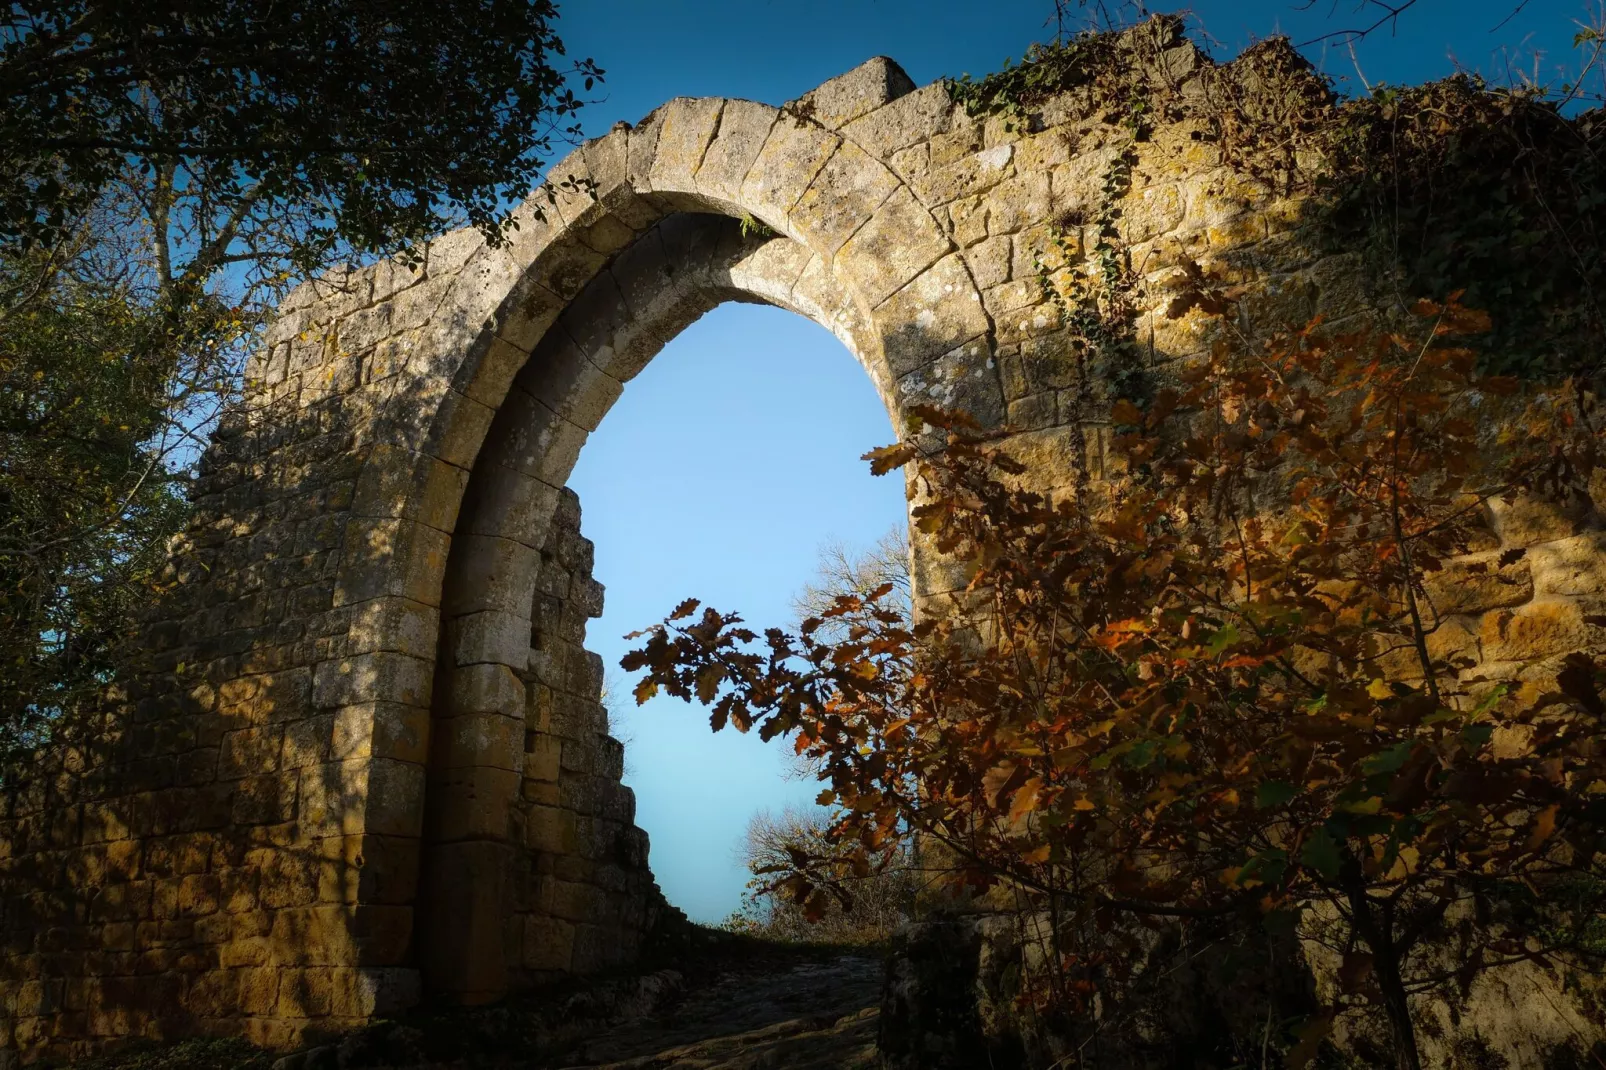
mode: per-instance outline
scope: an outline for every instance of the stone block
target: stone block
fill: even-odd
[[[430,725],[430,711],[424,707],[385,702],[371,702],[342,707],[335,712],[330,757],[339,760],[379,757],[420,764],[426,759]]]
[[[301,833],[316,836],[326,836],[358,834],[364,831],[369,789],[368,779],[369,759],[327,762],[301,772],[298,819]]]
[[[239,730],[226,734],[219,752],[218,776],[227,779],[235,779],[277,771],[284,732],[283,726],[273,725]]]
[[[742,185],[778,118],[777,110],[767,105],[745,100],[727,100],[720,116],[717,131],[704,152],[695,173],[695,186],[711,197],[730,204],[738,203]]]
[[[481,465],[469,490],[459,530],[460,534],[486,535],[509,539],[532,549],[539,549],[544,542],[548,523],[556,504],[559,491],[555,486],[500,464]]]
[[[443,461],[432,455],[390,443],[378,443],[374,448],[355,487],[351,508],[355,515],[365,517],[410,519],[444,532],[453,530],[462,494],[468,482],[468,470]]]
[[[447,640],[454,664],[459,667],[477,664],[493,663],[510,667],[517,672],[527,668],[532,623],[527,615],[487,610],[454,618],[448,625]]]
[[[285,730],[279,767],[286,770],[305,768],[329,761],[334,722],[333,714],[306,718],[289,725]]]
[[[866,61],[852,70],[827,81],[786,107],[790,111],[807,117],[829,129],[838,129],[913,91],[916,87],[908,75],[895,61],[882,55]]]
[[[464,470],[471,469],[496,411],[489,406],[455,391],[446,389],[435,406],[418,406],[418,416],[432,416],[426,424],[417,424],[407,420],[412,414],[405,410],[395,414],[395,404],[388,407],[400,425],[397,430],[407,442],[416,444],[420,451],[434,456],[445,463]],[[440,347],[449,350],[454,343],[442,342]]]
[[[371,834],[418,837],[423,831],[426,784],[425,767],[416,763],[375,757],[369,761],[366,808],[363,818],[363,829]]]
[[[231,814],[233,823],[242,826],[274,824],[291,820],[294,816],[298,781],[294,773],[279,774],[274,773],[248,777],[238,782],[234,790]]]
[[[358,908],[330,904],[284,908],[274,913],[269,939],[275,962],[291,966],[347,966],[355,964],[357,945],[356,927]]]
[[[1552,541],[1568,539],[1583,532],[1591,517],[1592,505],[1586,495],[1574,494],[1559,498],[1549,498],[1525,493],[1509,502],[1496,498],[1489,501],[1495,529],[1504,544],[1511,547],[1525,547]]]
[[[592,885],[549,878],[544,882],[544,894],[550,897],[550,912],[554,917],[571,922],[582,923],[602,919],[606,909],[606,894],[600,889]]]
[[[348,521],[345,526],[340,573],[334,588],[335,606],[348,605],[383,597],[401,597],[429,606],[438,606],[450,539],[446,532],[409,520],[389,518],[359,518]]]
[[[839,137],[783,113],[772,128],[741,187],[740,202],[749,208],[756,217],[776,229],[785,230],[787,216],[842,141]]]
[[[507,835],[512,803],[519,793],[521,776],[517,771],[482,766],[441,771],[429,781],[431,800],[427,836],[436,841],[452,842],[476,838],[504,839]]]
[[[1444,563],[1444,567],[1424,577],[1426,591],[1434,610],[1443,615],[1476,613],[1518,605],[1527,601],[1534,595],[1534,579],[1528,562],[1520,559],[1502,568],[1499,551],[1461,557]]]
[[[622,392],[623,385],[591,362],[586,353],[612,349],[601,342],[585,348],[561,334],[552,332],[537,348],[530,362],[517,379],[518,386],[562,418],[588,432],[594,430]]]
[[[948,410],[968,413],[984,427],[1000,426],[1005,420],[1006,410],[1000,377],[995,364],[988,356],[987,339],[978,337],[916,370],[908,372],[897,383],[899,406],[915,403],[936,404]]]
[[[347,632],[348,653],[355,654],[383,651],[395,652],[418,658],[433,658],[438,644],[439,608],[399,596],[387,596],[356,604],[352,609]]]
[[[989,309],[993,308],[990,288],[1000,286],[1010,280],[1013,254],[1013,240],[1006,235],[988,239],[965,250],[965,260],[976,286],[984,292],[984,300],[988,302]],[[1036,278],[1029,281],[1036,286]]]
[[[798,281],[811,265],[821,262],[818,256],[805,246],[793,241],[771,241],[757,247],[729,268],[731,283],[747,293],[760,296],[781,307],[796,307],[794,290]]]
[[[315,970],[285,969],[280,971],[279,987],[274,1011],[278,1017],[287,1019],[327,1017],[331,1012],[331,992],[327,981],[329,970]]]
[[[930,267],[875,309],[874,316],[885,338],[885,358],[896,377],[924,368],[944,355],[973,344],[981,346],[975,358],[984,361],[992,356],[978,340],[987,334],[990,326],[978,294],[959,254],[951,254]]]
[[[1606,533],[1590,532],[1577,536],[1553,541],[1531,547],[1528,552],[1527,561],[1533,574],[1536,593],[1542,596],[1565,596],[1595,601],[1606,597]]]
[[[940,167],[928,167],[911,176],[911,185],[924,204],[939,206],[965,198],[971,198],[987,192],[1013,176],[1018,169],[1014,166],[1015,146],[1006,144],[971,154]]]
[[[528,969],[539,970],[566,971],[570,969],[574,938],[574,925],[557,918],[534,916],[527,916],[524,920],[524,934],[522,948],[522,964]]]
[[[836,273],[869,307],[877,306],[908,285],[952,249],[953,245],[929,212],[906,188],[901,188],[880,205],[870,219],[837,250],[833,263]]]
[[[524,684],[509,666],[496,663],[482,663],[455,667],[452,671],[448,711],[453,718],[471,714],[499,714],[505,717],[521,720],[526,699]]]
[[[550,406],[515,386],[502,406],[507,432],[495,442],[494,461],[555,487],[564,485],[588,434],[585,428],[569,420]]]
[[[411,835],[351,835],[326,837],[316,842],[317,901],[323,903],[408,905],[416,898],[420,851],[420,842],[415,833]]]
[[[928,140],[948,130],[958,109],[941,83],[937,82],[901,95],[884,105],[843,125],[842,134],[878,158],[888,161],[897,150]]]
[[[347,1018],[369,1018],[394,1014],[414,1006],[422,999],[421,978],[418,970],[404,967],[365,967],[361,968],[338,968],[328,971],[332,1013]]]
[[[598,199],[607,210],[610,216],[639,233],[652,225],[662,213],[646,199],[639,195],[629,172],[629,159],[632,140],[638,141],[638,154],[645,163],[650,163],[656,131],[644,131],[641,137],[633,138],[633,132],[619,124],[614,131],[603,137],[587,142],[583,149]]]
[[[280,969],[271,967],[255,967],[238,970],[238,1004],[241,1011],[248,1015],[271,1015],[277,1005]]]
[[[319,709],[329,710],[377,701],[420,707],[429,706],[433,679],[433,664],[428,660],[391,652],[381,651],[320,663],[313,674],[313,705]]]
[[[718,126],[724,102],[717,98],[698,98],[676,97],[659,110],[660,124],[653,160],[648,172],[648,181],[653,192],[689,192],[695,189],[693,177]]]
[[[556,806],[533,805],[527,817],[525,845],[532,849],[558,855],[572,853],[577,847],[576,815],[571,811]]]
[[[1606,628],[1587,620],[1584,610],[1575,602],[1557,599],[1546,599],[1531,602],[1514,610],[1498,610],[1483,615],[1480,631],[1483,656],[1490,661],[1517,662],[1533,661],[1577,650],[1596,648],[1606,639]]]
[[[466,769],[484,766],[522,773],[525,724],[522,714],[523,699],[521,686],[520,691],[519,716],[509,716],[494,712],[478,713],[460,713],[437,721],[439,755],[433,758],[444,769]]]
[[[1475,618],[1457,616],[1443,619],[1425,637],[1430,659],[1456,666],[1469,662],[1476,662],[1480,657],[1479,636]]]
[[[562,225],[561,237],[571,239],[591,231],[594,225],[607,215],[607,208],[594,193],[587,155],[581,148],[576,148],[548,168],[546,183],[536,192],[545,198],[548,216],[554,216]],[[617,250],[603,249],[604,256]]]
[[[530,731],[527,735],[524,774],[527,779],[555,782],[559,779],[564,740],[540,731]]]
[[[809,248],[828,258],[834,255],[848,239],[871,219],[876,211],[902,185],[893,173],[858,146],[850,142],[841,144],[816,175],[788,214],[792,229]]]
[[[431,923],[422,930],[419,952],[424,974],[438,990],[466,1003],[487,1002],[499,997],[507,988],[504,909],[509,851],[503,844],[480,841],[437,844],[426,858],[420,907]]]

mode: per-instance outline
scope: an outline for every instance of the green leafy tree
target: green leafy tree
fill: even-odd
[[[555,7],[544,0],[442,0],[438,2],[191,0],[157,5],[129,0],[60,0],[12,4],[0,22],[0,478],[0,581],[6,585],[0,684],[0,741],[29,744],[115,667],[112,649],[132,607],[146,597],[167,536],[184,523],[186,478],[214,421],[239,395],[243,359],[279,298],[300,279],[327,268],[380,255],[411,256],[420,239],[457,225],[475,225],[493,242],[505,241],[510,206],[530,189],[555,144],[576,134],[574,113],[602,73],[592,61],[568,62],[554,29]]]
[[[50,724],[111,672],[110,651],[125,630],[128,612],[146,595],[163,553],[165,537],[183,523],[188,507],[167,455],[176,443],[161,436],[170,370],[163,346],[153,345],[149,335],[162,331],[161,317],[136,305],[106,281],[58,274],[47,289],[19,299],[16,290],[36,283],[36,257],[0,259],[0,287],[11,300],[0,324],[0,516],[0,650],[5,651],[0,666],[0,754],[31,746]]]
[[[600,72],[589,60],[569,67],[554,28],[556,8],[549,0],[197,0],[155,4],[133,0],[35,0],[11,5],[0,25],[0,176],[0,235],[44,241],[126,176],[131,161],[152,180],[150,210],[172,212],[169,202],[195,201],[184,215],[194,266],[202,278],[224,259],[273,252],[309,271],[342,242],[362,251],[400,248],[461,218],[492,231],[500,226],[505,200],[531,188],[555,133],[579,105],[568,76],[577,73],[587,89]],[[296,240],[283,241],[292,221]]]

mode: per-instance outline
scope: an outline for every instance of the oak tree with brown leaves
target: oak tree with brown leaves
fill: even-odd
[[[1529,679],[1489,680],[1449,637],[1438,601],[1449,561],[1489,543],[1488,506],[1501,498],[1565,496],[1589,476],[1599,444],[1594,396],[1576,382],[1542,389],[1480,374],[1463,340],[1487,321],[1453,302],[1420,305],[1421,331],[1334,336],[1317,324],[1254,351],[1224,346],[1144,407],[1115,405],[1120,469],[1098,486],[1056,499],[1028,489],[1003,437],[940,410],[917,409],[905,441],[867,454],[878,473],[911,466],[912,519],[932,551],[964,564],[971,582],[951,609],[908,618],[882,604],[886,588],[836,603],[795,632],[748,630],[739,617],[686,601],[623,664],[644,670],[638,701],[660,690],[711,705],[714,725],[789,739],[820,768],[823,802],[839,808],[826,851],[794,853],[775,883],[819,913],[847,876],[879,865],[911,835],[950,856],[956,885],[1022,891],[1054,918],[1041,998],[1064,1011],[1116,993],[1129,971],[1131,928],[1214,918],[1291,928],[1336,956],[1336,996],[1289,1041],[1286,1062],[1302,1066],[1341,1013],[1381,1011],[1401,1070],[1420,1068],[1412,995],[1465,989],[1480,973],[1520,961],[1601,964],[1606,856],[1606,751],[1601,662],[1580,651]]]

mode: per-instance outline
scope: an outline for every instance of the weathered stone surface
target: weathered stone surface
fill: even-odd
[[[784,113],[774,125],[741,186],[739,203],[750,205],[752,214],[773,226],[784,226],[784,221],[805,190],[841,143],[841,138]]]
[[[878,305],[918,276],[952,248],[952,244],[941,231],[925,206],[906,187],[896,192],[879,206],[873,215],[837,252],[833,267],[871,306]]]
[[[1520,560],[1501,567],[1499,551],[1468,556],[1448,563],[1445,568],[1427,577],[1427,592],[1433,609],[1440,614],[1476,613],[1525,603],[1534,596],[1534,579],[1528,562]]]
[[[785,110],[807,117],[829,129],[835,130],[915,90],[914,83],[896,62],[884,56],[871,58],[851,71],[827,81],[797,100],[785,106]]]
[[[719,118],[718,128],[702,157],[695,174],[695,183],[698,189],[721,200],[736,203],[740,196],[741,187],[778,118],[777,109],[750,101],[732,100],[726,102]]]
[[[1545,599],[1531,602],[1514,610],[1498,610],[1484,615],[1480,632],[1484,657],[1493,662],[1530,662],[1577,650],[1597,648],[1606,642],[1606,628],[1590,621],[1584,607],[1572,600]]]

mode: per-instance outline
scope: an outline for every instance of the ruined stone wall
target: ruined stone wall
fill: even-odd
[[[604,668],[599,656],[584,649],[586,619],[601,615],[603,590],[592,576],[593,546],[580,533],[580,507],[573,491],[564,491],[543,553],[533,617],[532,648],[526,682],[530,705],[526,720],[523,778],[512,821],[527,848],[508,877],[512,890],[506,960],[516,987],[529,987],[573,973],[591,974],[634,961],[644,938],[667,918],[679,915],[663,899],[648,868],[648,835],[634,824],[635,799],[623,783],[624,746],[609,734],[608,713],[602,702]]]
[[[659,909],[598,697],[600,667],[580,644],[601,599],[565,480],[585,440],[632,377],[685,325],[724,301],[767,301],[827,325],[863,365],[898,428],[907,403],[936,401],[1011,431],[1010,449],[1045,490],[1097,483],[1110,445],[1104,410],[1123,370],[1075,356],[1076,325],[1043,280],[1097,283],[1106,228],[1129,274],[1140,373],[1156,376],[1207,351],[1222,321],[1199,308],[1169,316],[1175,281],[1191,265],[1244,290],[1234,326],[1251,334],[1325,315],[1332,322],[1368,313],[1374,302],[1355,252],[1326,242],[1309,196],[1228,154],[1200,109],[1225,93],[1251,122],[1274,127],[1289,101],[1321,90],[1284,47],[1216,68],[1166,23],[1149,24],[1114,45],[1129,90],[1172,102],[1140,136],[1097,86],[1074,86],[1013,114],[973,118],[939,84],[916,89],[891,61],[873,60],[782,109],[745,101],[679,99],[576,150],[523,209],[507,248],[465,231],[431,242],[417,270],[388,262],[305,285],[289,297],[249,369],[245,405],[224,420],[203,462],[194,524],[174,549],[171,590],[141,629],[132,668],[78,744],[52,747],[0,803],[0,1042],[23,1056],[69,1053],[132,1037],[234,1032],[281,1048],[415,1004],[427,991],[468,1002],[626,958]],[[1524,506],[1491,517],[1493,540],[1529,554],[1475,580],[1462,562],[1444,596],[1453,623],[1440,631],[1498,676],[1545,674],[1569,650],[1605,648],[1602,516],[1591,499],[1560,509]],[[938,610],[964,580],[916,545],[916,597]]]

